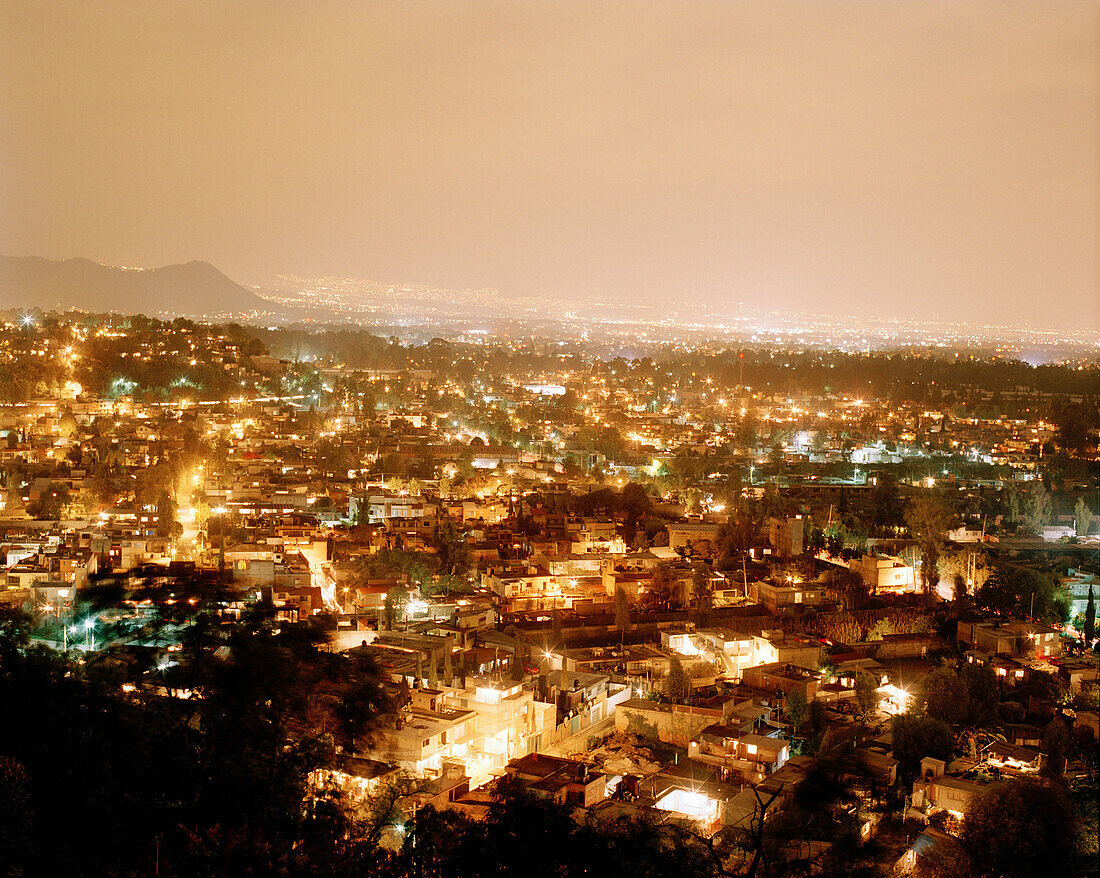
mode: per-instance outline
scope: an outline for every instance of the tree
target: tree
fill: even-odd
[[[910,502],[905,513],[905,521],[911,535],[921,550],[921,561],[920,570],[923,594],[930,599],[938,579],[938,562],[941,548],[950,520],[950,512],[937,494],[928,491],[921,494]]]
[[[1053,510],[1052,500],[1041,480],[1035,479],[1028,494],[1024,510],[1024,526],[1031,532],[1038,533],[1043,526],[1049,524]]]
[[[1049,575],[1033,569],[1001,564],[996,567],[975,595],[975,601],[979,608],[988,613],[1028,616],[1058,624],[1063,624],[1068,616],[1069,604],[1063,592]]]
[[[883,473],[879,477],[872,495],[872,504],[874,523],[883,527],[900,525],[903,519],[902,512],[902,505],[898,489],[897,480],[890,473]]]
[[[916,776],[921,760],[928,756],[949,762],[953,754],[955,739],[952,730],[946,723],[930,717],[911,714],[905,714],[891,718],[891,728],[893,743],[893,753],[899,764],[899,774],[909,782]]]
[[[953,669],[946,667],[939,667],[927,674],[923,682],[923,690],[925,702],[925,710],[930,717],[951,725],[958,724],[965,714],[967,701],[966,688]]]
[[[616,586],[614,597],[614,612],[615,626],[620,635],[620,639],[631,628],[630,609],[630,601],[629,596],[621,586]]]
[[[810,701],[807,716],[809,727],[810,737],[815,740],[820,740],[827,729],[828,721],[824,705],[819,699],[814,699]]]
[[[37,499],[28,505],[27,512],[33,518],[41,520],[59,520],[63,511],[70,501],[70,492],[67,485],[61,482],[50,482],[42,491]]]
[[[627,526],[632,528],[636,526],[639,519],[646,516],[651,510],[652,502],[644,487],[636,482],[630,482],[622,488],[620,500]]]
[[[878,706],[877,681],[872,675],[865,673],[859,673],[855,680],[855,691],[856,699],[861,715],[866,716]]]
[[[661,562],[654,568],[649,587],[646,593],[646,602],[655,606],[667,609],[672,608],[674,583],[673,569],[668,562]]]
[[[686,702],[690,691],[690,680],[683,667],[678,654],[674,652],[670,659],[670,668],[666,684],[666,695],[672,703],[677,704]]]
[[[500,876],[504,878],[560,878],[564,876],[597,875],[609,878],[654,878],[658,876],[712,878],[726,873],[714,844],[682,826],[635,817],[604,819],[595,816],[575,817],[573,806],[527,792],[520,783],[504,781],[496,786],[483,820],[477,820],[462,812],[423,807],[405,825],[404,843],[388,862],[372,862],[366,857],[355,874],[387,875],[396,878],[444,878]],[[352,874],[346,866],[340,874]]]
[[[1084,499],[1079,497],[1076,502],[1074,509],[1074,513],[1075,531],[1077,536],[1082,537],[1087,536],[1094,516],[1090,508],[1085,504]]]
[[[176,518],[176,504],[168,491],[164,489],[158,499],[156,509],[156,517],[157,521],[156,532],[158,537],[169,537],[172,533]]]
[[[71,437],[75,433],[78,428],[76,419],[71,410],[66,410],[60,417],[58,421],[58,431],[60,436],[67,439]]]
[[[708,565],[702,563],[695,566],[692,577],[691,592],[691,608],[693,617],[697,624],[705,625],[713,608],[713,587],[711,583],[711,572]]]
[[[1065,874],[1070,866],[1074,844],[1072,808],[1065,792],[1060,786],[1034,778],[1021,778],[992,784],[973,799],[963,824],[962,838],[977,875],[1001,878],[1030,878],[1034,876],[1057,876]]]
[[[454,686],[454,670],[452,649],[449,643],[444,647],[443,674],[443,681],[446,686]]]
[[[385,598],[383,610],[387,628],[391,630],[395,628],[398,621],[404,618],[405,610],[408,600],[407,590],[402,586],[395,586],[388,590]]]
[[[1093,590],[1093,586],[1090,584],[1084,619],[1084,634],[1086,646],[1091,648],[1092,642],[1095,636],[1095,607]]]
[[[1060,778],[1064,776],[1070,745],[1069,735],[1065,723],[1059,716],[1054,716],[1045,728],[1042,739],[1042,751],[1046,754],[1043,765],[1043,773],[1052,778]]]
[[[793,689],[787,697],[787,701],[786,708],[788,721],[794,730],[799,729],[805,721],[807,716],[807,701],[803,692],[799,689]]]
[[[965,687],[967,696],[966,701],[965,722],[968,727],[979,727],[987,725],[996,719],[996,712],[1000,697],[1000,683],[992,668],[987,664],[965,663],[960,674],[960,679]]]
[[[32,825],[30,778],[21,762],[10,757],[0,755],[0,787],[6,791],[0,799],[0,850],[4,851],[8,875],[23,875],[33,853],[30,844]]]
[[[165,874],[207,875],[221,873],[332,874],[329,862],[313,858],[344,854],[348,823],[337,798],[311,793],[310,773],[331,763],[335,745],[350,747],[388,705],[378,668],[371,662],[321,651],[307,632],[284,626],[280,634],[258,614],[243,623],[219,626],[218,637],[204,641],[187,637],[187,662],[146,673],[110,655],[91,653],[79,661],[34,650],[19,652],[0,666],[0,753],[16,761],[23,771],[0,770],[2,797],[26,821],[25,850],[6,846],[0,857],[10,867],[13,854],[25,857],[25,874],[122,875],[153,874],[155,862]],[[164,698],[154,689],[202,691],[202,711],[191,698]],[[0,835],[9,829],[9,808],[0,806]],[[333,844],[311,848],[310,838],[332,838]],[[74,759],[57,760],[58,748],[67,745]],[[67,818],[74,821],[64,834],[51,829]],[[192,593],[190,583],[176,583],[176,590]],[[123,687],[137,680],[150,685]],[[55,790],[69,788],[63,800]]]
[[[427,658],[428,663],[427,672],[427,679],[428,687],[434,689],[438,689],[439,684],[438,669],[435,653],[430,651]]]
[[[1096,444],[1095,431],[1100,424],[1100,419],[1095,402],[1085,402],[1076,404],[1066,404],[1056,409],[1052,416],[1057,429],[1057,443],[1062,448],[1078,454],[1084,454]]]
[[[436,552],[440,571],[451,576],[464,576],[469,568],[469,548],[464,536],[449,517],[442,517],[434,530],[432,538],[432,545]]]

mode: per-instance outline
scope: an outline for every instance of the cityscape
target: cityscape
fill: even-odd
[[[1100,4],[813,6],[490,4],[258,4],[41,9],[0,1],[0,106],[13,120],[0,149],[0,279],[0,875],[404,878],[666,876],[981,878],[1096,875],[1100,672],[1100,213],[1100,175],[1082,157],[1100,135]],[[862,160],[804,167],[799,151],[839,139]],[[902,123],[929,132],[917,145],[889,136]],[[58,79],[34,86],[46,46]],[[742,129],[786,143],[760,153]],[[794,210],[789,187],[822,197]]]

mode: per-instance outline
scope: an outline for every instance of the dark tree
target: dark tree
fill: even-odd
[[[449,517],[440,518],[439,523],[433,531],[432,546],[436,551],[440,571],[451,576],[464,576],[469,568],[469,548],[464,535]]]
[[[690,680],[677,654],[673,653],[671,657],[669,674],[666,683],[666,693],[670,701],[675,704],[686,702],[690,691]]]
[[[959,676],[966,689],[966,709],[964,718],[967,725],[973,727],[981,727],[992,723],[996,718],[996,712],[1000,697],[1000,682],[993,670],[988,664],[965,663]]]
[[[1046,754],[1043,763],[1044,774],[1053,778],[1060,778],[1064,775],[1070,747],[1070,738],[1065,722],[1058,716],[1054,716],[1044,729],[1042,740],[1042,752]]]
[[[900,776],[911,782],[918,772],[921,760],[926,757],[931,757],[949,761],[953,755],[955,739],[950,727],[946,723],[933,718],[908,714],[893,717],[891,721],[894,757],[898,759]]]
[[[807,702],[804,694],[799,689],[795,689],[788,695],[786,706],[787,720],[796,731],[802,726],[806,719],[807,713]]]
[[[621,586],[617,586],[615,590],[614,599],[614,612],[615,626],[621,637],[631,628],[630,609],[630,601],[629,596]]]
[[[1072,861],[1074,840],[1072,808],[1064,790],[1060,786],[1037,779],[1017,779],[994,784],[973,800],[964,822],[962,835],[974,872],[981,876],[1012,878],[1030,878],[1034,876],[1057,876],[1065,874]]]
[[[1092,642],[1095,636],[1095,607],[1093,589],[1092,585],[1090,584],[1085,613],[1084,626],[1084,634],[1086,646],[1091,648]]]
[[[713,608],[713,587],[711,583],[711,571],[708,565],[702,563],[695,566],[693,571],[691,585],[691,607],[692,615],[697,624],[706,625]]]
[[[967,689],[954,670],[948,667],[941,667],[935,669],[925,676],[923,684],[926,711],[928,716],[951,725],[959,723],[965,715],[967,707]]]
[[[936,493],[924,492],[911,501],[905,512],[905,521],[914,540],[918,543],[921,553],[921,564],[920,568],[922,589],[929,600],[938,580],[938,565],[940,553],[950,521],[950,512],[942,500]]]

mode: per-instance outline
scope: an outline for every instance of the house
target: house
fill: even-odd
[[[935,827],[929,826],[916,838],[911,846],[906,850],[895,864],[894,871],[898,876],[921,876],[924,872],[921,867],[922,857],[928,863],[932,861],[949,861],[958,857],[961,852],[961,845],[958,839]],[[934,870],[928,874],[937,874]]]
[[[769,542],[775,554],[780,557],[791,557],[801,555],[804,550],[804,529],[805,521],[801,514],[792,517],[783,519],[773,517],[769,519]]]
[[[1041,767],[1043,755],[1038,749],[1011,744],[998,740],[994,740],[983,753],[985,764],[996,771],[1014,775],[1030,774],[1038,771]]]
[[[620,684],[611,685],[608,675],[585,673],[573,670],[552,670],[546,675],[550,698],[557,708],[558,737],[574,734],[600,722],[609,716],[617,704],[625,701],[630,689]]]
[[[819,640],[802,635],[789,633],[778,630],[763,630],[760,635],[752,635],[754,643],[754,653],[756,664],[787,663],[811,670],[816,670],[819,666],[823,645]]]
[[[534,752],[511,760],[505,767],[505,777],[519,782],[530,792],[562,804],[586,808],[591,807],[606,798],[608,776],[593,769],[583,762]]]
[[[321,587],[312,586],[278,585],[270,588],[265,586],[262,590],[270,592],[272,604],[276,609],[277,618],[293,622],[301,621],[310,616],[318,614],[326,610]]]
[[[758,783],[785,764],[789,756],[789,747],[786,741],[778,738],[742,732],[736,727],[720,723],[716,723],[703,728],[690,743],[688,749],[688,757],[717,769],[724,780],[737,780],[748,783]]]
[[[690,556],[713,556],[714,548],[721,525],[714,523],[692,522],[678,522],[667,525],[669,540],[668,547],[673,551]]]
[[[861,560],[851,562],[851,569],[858,573],[873,594],[888,592],[899,593],[916,591],[916,570],[894,556],[866,554]]]
[[[750,596],[767,607],[773,612],[795,609],[802,606],[816,606],[820,604],[825,594],[824,586],[815,583],[795,582],[792,577],[791,581],[775,583],[764,581],[750,584]]]
[[[742,680],[743,685],[768,693],[781,692],[785,698],[795,691],[800,692],[807,702],[812,701],[817,695],[820,678],[819,672],[786,662],[776,662],[745,668]]]
[[[923,813],[932,810],[945,810],[957,817],[965,816],[973,798],[981,792],[985,786],[977,781],[946,773],[946,764],[943,760],[927,757],[922,759],[920,776],[913,782],[912,807]]]
[[[1036,623],[1021,620],[1004,623],[995,620],[991,622],[970,622],[958,621],[957,626],[957,636],[961,642],[990,655],[1014,655],[1038,658],[1056,657],[1061,654],[1061,634],[1057,629]]]
[[[713,769],[691,760],[687,760],[642,779],[626,777],[622,781],[630,801],[666,819],[707,837],[711,836],[722,827],[726,805],[739,791],[739,785],[723,781]]]

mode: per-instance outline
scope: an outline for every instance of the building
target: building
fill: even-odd
[[[946,764],[943,760],[927,757],[922,759],[920,776],[913,782],[912,808],[923,813],[940,810],[947,811],[957,817],[965,816],[974,797],[980,793],[984,786],[978,782],[946,773]]]
[[[820,672],[786,662],[776,662],[746,668],[741,683],[754,689],[769,693],[781,692],[785,698],[795,691],[800,692],[807,702],[814,700],[817,694],[820,677]]]
[[[801,514],[790,518],[781,519],[773,517],[769,519],[769,542],[775,554],[780,557],[791,557],[801,555],[804,550],[804,526],[805,522]]]
[[[794,582],[793,578],[788,582],[773,583],[766,581],[751,583],[750,594],[759,602],[773,612],[796,609],[801,606],[818,606],[825,596],[825,588],[817,583]]]
[[[644,699],[629,699],[620,704],[615,712],[615,727],[617,732],[623,733],[628,731],[652,735],[663,742],[685,747],[708,725],[726,721],[732,716],[734,701],[730,699],[714,706],[698,706],[661,704]]]
[[[684,555],[709,557],[713,555],[715,543],[721,526],[715,523],[691,522],[678,522],[667,525],[669,540],[668,548]]]
[[[902,593],[917,591],[917,577],[914,568],[895,557],[884,555],[872,555],[868,554],[858,561],[851,562],[851,568],[858,573],[873,594],[888,592]]]
[[[974,649],[992,655],[1002,655],[1041,658],[1058,657],[1061,653],[1062,641],[1061,632],[1054,628],[1036,623],[1019,620],[1003,623],[999,621],[981,622],[970,622],[958,621],[957,634],[959,641],[970,646]]]
[[[562,804],[585,808],[591,807],[606,798],[608,776],[581,762],[534,752],[510,761],[505,768],[505,777],[519,782],[530,792]]]
[[[413,689],[411,702],[394,717],[392,725],[381,731],[369,754],[374,758],[391,762],[420,776],[439,777],[446,762],[462,763],[470,780],[470,788],[482,786],[501,773],[510,759],[539,750],[554,728],[555,706],[535,701],[533,693],[518,684],[482,678],[471,678],[468,686]]]
[[[688,753],[690,758],[706,764],[716,769],[724,780],[739,780],[746,783],[758,783],[785,764],[789,756],[789,747],[786,741],[778,738],[743,732],[736,726],[717,723],[704,727],[689,744]]]

